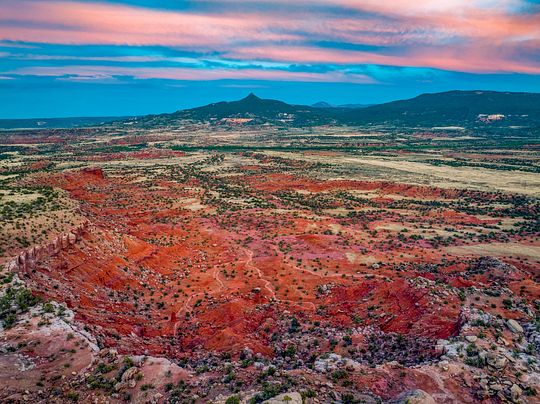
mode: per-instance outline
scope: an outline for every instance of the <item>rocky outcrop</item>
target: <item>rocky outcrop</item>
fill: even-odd
[[[82,173],[89,175],[94,176],[99,179],[104,179],[104,174],[102,169],[98,167],[89,167],[81,170]]]
[[[86,221],[67,232],[59,235],[46,245],[42,245],[34,246],[22,252],[6,264],[7,271],[13,272],[18,271],[27,272],[35,268],[38,263],[60,253],[60,251],[67,249],[81,239],[84,233],[88,230],[89,222]]]
[[[284,393],[263,402],[263,404],[279,404],[283,403],[290,404],[302,404],[303,400],[301,394],[297,392],[287,392],[289,393]]]
[[[424,391],[420,389],[408,391],[399,396],[394,403],[399,404],[437,404],[433,397]]]

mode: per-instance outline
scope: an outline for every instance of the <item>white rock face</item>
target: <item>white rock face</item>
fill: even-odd
[[[263,402],[263,403],[272,404],[302,404],[302,399],[301,395],[297,392],[288,392],[279,395]]]
[[[344,363],[343,358],[339,355],[332,353],[326,358],[320,358],[316,360],[314,364],[314,368],[317,372],[324,373],[330,371],[336,370],[339,365]]]

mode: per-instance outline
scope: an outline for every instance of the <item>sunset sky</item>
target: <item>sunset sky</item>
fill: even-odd
[[[540,92],[540,0],[274,0],[218,0],[214,1],[140,0],[94,1],[0,0],[0,118],[68,116],[125,115],[166,112],[216,101],[240,98],[251,91],[264,98],[277,98],[288,102],[308,104],[323,100],[332,103],[374,103],[452,89],[484,89]]]

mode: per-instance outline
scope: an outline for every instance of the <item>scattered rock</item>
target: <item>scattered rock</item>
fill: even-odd
[[[152,398],[151,403],[159,403],[162,398],[163,398],[163,394],[162,394],[158,392],[159,393],[154,394],[154,396]]]
[[[330,371],[336,370],[339,364],[343,362],[342,357],[339,355],[332,353],[326,358],[320,358],[316,360],[314,364],[314,368],[317,372],[324,373]]]
[[[524,331],[522,327],[516,320],[512,319],[511,319],[507,321],[507,325],[510,330],[515,333],[523,333]]]
[[[488,365],[494,368],[499,369],[503,369],[506,365],[508,361],[504,356],[500,356],[493,353],[489,353],[486,358],[486,361]]]

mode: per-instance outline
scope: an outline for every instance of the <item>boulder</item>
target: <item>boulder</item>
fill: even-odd
[[[507,325],[510,330],[514,333],[523,333],[524,331],[522,327],[516,320],[512,319],[511,319],[507,321]]]
[[[520,397],[523,391],[517,384],[513,384],[511,388],[510,389],[512,400],[517,401]]]
[[[126,383],[134,379],[136,374],[138,373],[138,368],[134,367],[130,367],[130,368],[126,370],[123,374],[121,379],[122,383]]]
[[[263,402],[263,403],[272,404],[302,404],[302,398],[299,392],[287,392],[274,397],[270,399]]]
[[[59,237],[57,237],[53,242],[53,250],[54,254],[58,254],[61,250],[61,246],[62,246],[61,242],[61,238]]]
[[[71,232],[67,234],[68,239],[68,243],[71,245],[75,244],[77,240],[77,236]]]
[[[415,390],[411,390],[401,394],[397,399],[396,403],[403,404],[437,404],[433,397],[424,391],[420,389]]]
[[[486,361],[488,365],[496,369],[502,369],[506,366],[508,361],[504,356],[500,356],[493,353],[489,353],[486,358]]]
[[[18,261],[15,259],[10,261],[9,261],[6,266],[8,272],[12,272],[16,271],[19,267],[18,265]]]
[[[62,248],[67,248],[69,245],[68,235],[67,234],[63,234],[61,237],[61,244]]]
[[[152,404],[156,404],[160,402],[163,397],[163,394],[158,392],[154,394],[151,400],[151,402]]]

